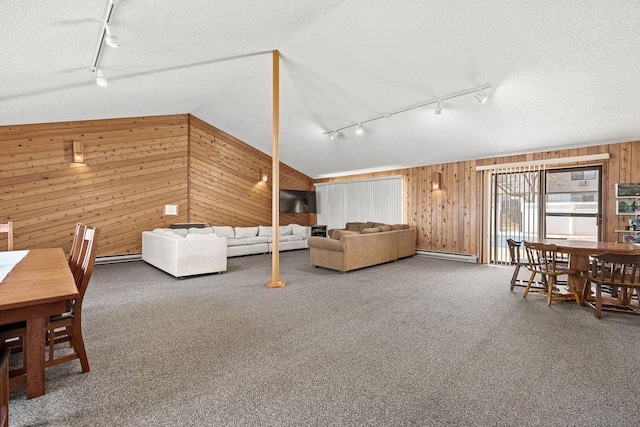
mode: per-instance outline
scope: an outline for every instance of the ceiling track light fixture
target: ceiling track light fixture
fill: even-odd
[[[356,134],[359,126],[361,129],[363,124],[384,118],[389,118],[395,115],[433,104],[439,104],[436,108],[436,114],[440,114],[442,110],[442,102],[448,100],[464,96],[473,93],[477,100],[483,105],[489,97],[483,94],[483,91],[491,88],[492,84],[486,84],[479,87],[455,93],[450,95],[427,101],[411,106],[389,112],[373,117],[330,130],[322,133],[328,135],[333,141],[343,129],[347,129],[352,127],[356,127]]]
[[[487,100],[488,98],[487,96],[483,94],[483,89],[479,89],[474,95],[474,96],[480,104],[484,104]]]
[[[105,42],[108,46],[113,47],[118,47],[120,46],[119,42],[117,38],[113,33],[109,25],[105,25],[105,31],[106,35],[105,38]]]
[[[96,82],[101,85],[106,85],[106,79],[101,74],[98,69],[98,64],[104,43],[112,47],[116,47],[120,45],[116,36],[112,32],[109,26],[115,6],[119,3],[119,0],[109,0],[107,10],[103,21],[97,48],[91,65],[90,71],[99,73],[96,79]]]
[[[362,134],[364,132],[364,128],[363,128],[362,124],[358,123],[356,127],[355,134],[358,135]]]
[[[96,83],[101,86],[106,86],[108,85],[108,81],[107,80],[104,76],[102,70],[96,70]]]

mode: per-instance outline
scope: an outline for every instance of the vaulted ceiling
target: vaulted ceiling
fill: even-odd
[[[26,1],[5,0],[0,18],[1,37],[0,62],[0,125],[185,113],[190,113],[271,155],[271,50],[278,49],[281,55],[281,83],[280,160],[313,177],[414,166],[510,154],[640,139],[640,2],[633,0],[532,1],[528,0],[404,0],[395,2],[376,0],[215,0],[168,1],[148,0],[120,0],[115,6],[109,24],[121,47],[103,47],[97,64],[110,84],[98,87],[91,69],[109,0]],[[442,114],[436,115],[433,104],[366,123],[360,136],[350,127],[333,140],[324,132],[485,85],[490,83],[489,100],[481,106],[471,94],[444,101]]]

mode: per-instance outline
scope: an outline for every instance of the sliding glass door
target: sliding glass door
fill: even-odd
[[[545,173],[545,201],[544,208],[545,238],[561,238],[566,239],[595,241],[599,240],[601,220],[600,208],[601,202],[601,167],[585,167],[572,169],[550,170]]]
[[[539,214],[541,182],[544,173],[539,166],[496,170],[491,177],[491,199],[490,238],[489,251],[491,263],[503,264],[510,263],[507,242],[509,238],[518,241],[535,239],[539,236],[540,218]]]
[[[510,262],[506,240],[510,238],[519,241],[536,239],[540,237],[598,241],[601,235],[601,170],[600,166],[545,170],[537,166],[494,170],[490,178],[490,188],[489,255],[489,263],[506,264]]]

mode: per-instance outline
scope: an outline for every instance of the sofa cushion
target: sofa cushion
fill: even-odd
[[[212,232],[206,234],[202,233],[190,233],[184,238],[189,240],[202,239],[218,239],[219,237],[217,236]]]
[[[304,236],[303,238],[301,235],[295,234],[291,234],[293,235],[282,236],[280,237],[280,241],[300,241],[304,240]]]
[[[233,239],[235,238],[235,234],[233,228],[229,226],[213,226],[212,228],[214,233],[218,236],[223,237],[225,237],[229,239]]]
[[[193,228],[188,228],[188,234],[213,234],[213,230],[211,227],[207,227],[201,228],[202,227],[195,228],[197,227],[191,227]]]
[[[391,225],[391,230],[398,230],[407,229],[410,227],[406,224],[393,224],[395,225]]]
[[[356,231],[352,231],[339,229],[335,229],[331,235],[331,239],[338,240],[344,235],[356,234],[360,234]]]
[[[381,232],[391,231],[391,226],[389,225],[381,225],[376,227],[379,228]]]
[[[260,225],[258,228],[258,236],[272,236],[273,234],[272,227],[270,226],[264,226]]]
[[[258,235],[258,227],[235,227],[234,232],[235,230],[235,238],[239,239],[240,238],[247,238],[254,237]]]
[[[180,233],[173,232],[179,230],[172,230],[160,228],[158,228],[153,230],[153,233],[156,234],[162,235],[170,238],[179,239],[184,239],[186,235],[187,234],[183,235]]]
[[[372,222],[368,222],[360,224],[359,229],[358,231],[361,232],[365,229],[368,228],[372,228],[374,227]]]
[[[253,237],[248,237],[243,239],[246,243],[247,245],[258,244],[268,243],[269,238],[268,238],[264,236],[257,236]]]
[[[384,226],[387,224],[374,222],[372,223],[372,227],[377,228],[381,228],[379,227]]]
[[[365,228],[360,231],[360,234],[364,234],[379,233],[381,230],[379,228],[375,227],[370,227],[372,228]]]
[[[243,239],[227,238],[227,246],[242,246],[247,244],[247,240],[249,239]]]
[[[173,233],[177,234],[185,238],[188,233],[188,229],[171,229],[170,231]]]
[[[292,235],[298,235],[305,239],[308,237],[308,229],[306,226],[302,226],[297,224],[291,224]]]
[[[360,232],[360,226],[365,223],[359,222],[347,222],[345,226],[345,230],[350,231]]]
[[[288,225],[284,226],[279,226],[279,236],[285,236],[290,235],[292,234],[292,230],[291,225]]]

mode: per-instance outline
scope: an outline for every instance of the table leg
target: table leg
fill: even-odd
[[[584,282],[585,280],[582,276],[582,272],[589,270],[589,257],[584,255],[578,255],[572,254],[570,257],[570,263],[569,265],[571,269],[575,270],[575,273],[569,276],[569,284],[572,291],[576,296],[576,301],[579,305],[583,304],[582,298],[584,289]]]
[[[25,347],[26,352],[27,386],[27,397],[28,399],[40,396],[45,394],[45,363],[44,359],[47,319],[43,317],[38,317],[27,320]]]

